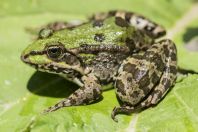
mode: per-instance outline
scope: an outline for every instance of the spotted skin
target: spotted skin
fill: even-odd
[[[120,107],[115,107],[112,112],[112,119],[116,120],[115,116],[120,113],[130,114],[132,112],[157,104],[164,96],[170,88],[174,85],[177,71],[177,59],[176,48],[173,42],[170,40],[165,39],[158,42],[156,38],[163,36],[166,32],[161,26],[142,16],[132,12],[120,11],[111,11],[107,13],[99,13],[92,16],[88,22],[76,24],[61,22],[57,22],[49,24],[42,29],[39,33],[38,40],[24,50],[21,56],[22,61],[37,69],[37,70],[60,75],[68,80],[78,84],[80,88],[73,93],[68,97],[59,102],[53,106],[45,110],[44,113],[55,111],[63,107],[75,106],[89,104],[101,98],[102,96],[102,86],[113,82],[115,87],[117,98],[123,103]]]
[[[44,113],[46,113],[50,112],[55,111],[63,107],[76,106],[81,105],[85,104],[83,105],[89,104],[96,100],[98,100],[101,96],[102,92],[101,87],[101,85],[97,83],[97,79],[93,74],[89,74],[87,75],[82,77],[82,83],[84,84],[83,87],[82,87],[77,90],[67,98],[64,99],[53,106],[48,108],[49,109],[44,110]]]
[[[119,107],[115,107],[112,113],[112,117],[115,121],[116,114],[125,112],[123,113],[129,114],[134,111],[138,109],[142,109],[156,104],[162,99],[170,88],[170,87],[174,85],[176,79],[177,67],[177,62],[176,53],[177,53],[175,45],[171,40],[163,40],[159,42],[152,45],[144,54],[141,60],[131,57],[127,58],[121,66],[119,70],[119,74],[115,81],[116,93],[120,100],[127,104],[127,105]],[[126,80],[131,76],[131,81]],[[116,85],[122,82],[122,85]],[[126,76],[124,77],[121,76]]]

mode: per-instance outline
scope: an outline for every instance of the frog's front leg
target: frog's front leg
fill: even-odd
[[[66,98],[54,105],[55,106],[50,107],[43,112],[46,113],[54,111],[63,107],[74,106],[82,105],[85,104],[89,104],[99,99],[100,98],[102,93],[101,86],[98,82],[97,78],[94,75],[90,74],[89,75],[85,75],[82,77],[82,81],[84,85],[85,86],[83,86],[77,90],[67,98]]]
[[[112,113],[112,117],[115,121],[115,115],[121,113],[130,114],[130,113],[156,104],[160,101],[175,82],[176,78],[177,69],[176,50],[174,43],[170,40],[163,40],[158,43],[154,44],[149,50],[147,50],[140,60],[133,58],[132,61],[129,59],[124,63],[120,69],[120,73],[117,78],[116,83],[116,92],[120,100],[126,104],[120,107],[115,107]],[[148,63],[147,67],[149,67],[148,71],[144,72],[146,68],[144,65]],[[142,67],[142,71],[140,70]]]

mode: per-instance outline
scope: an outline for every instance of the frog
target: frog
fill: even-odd
[[[108,12],[102,12],[92,15],[87,21],[76,24],[65,22],[56,22],[48,24],[41,29],[36,40],[23,51],[21,55],[21,60],[25,63],[35,68],[36,70],[59,75],[63,77],[67,80],[71,81],[77,84],[80,87],[70,95],[52,106],[44,110],[44,113],[49,113],[64,107],[87,105],[95,102],[101,99],[104,91],[103,87],[109,84],[113,84],[116,96],[120,103],[120,106],[116,106],[112,109],[111,118],[117,122],[116,114],[128,114],[157,105],[165,96],[170,89],[174,86],[177,72],[177,50],[173,40],[162,38],[166,33],[165,29],[160,25],[141,15],[130,11],[118,10],[113,10]]]

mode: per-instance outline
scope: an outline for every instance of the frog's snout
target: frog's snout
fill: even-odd
[[[21,55],[21,60],[25,63],[29,63],[28,54],[24,54],[26,55]]]
[[[24,63],[32,65],[36,65],[32,63],[29,58],[30,55],[28,54],[23,54],[25,55],[21,55],[21,59]]]
[[[21,59],[24,63],[29,65],[37,69],[38,69],[38,65],[31,62],[29,58],[29,54],[24,54],[26,55],[21,55]]]

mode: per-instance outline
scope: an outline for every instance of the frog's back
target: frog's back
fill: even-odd
[[[121,25],[116,24],[114,16],[103,21],[92,21],[84,24],[75,28],[71,29],[67,29],[60,31],[56,32],[53,36],[62,40],[60,41],[64,41],[65,46],[69,49],[70,48],[79,47],[79,46],[84,44],[91,45],[109,44],[124,45],[125,43],[124,41],[128,34],[128,33],[132,33],[135,31],[134,27],[129,27],[126,25]]]
[[[139,48],[143,48],[148,46],[152,41],[152,39],[138,30],[128,24],[127,22],[119,18],[111,17],[103,21],[101,20],[92,21],[83,25],[78,27],[71,30],[65,30],[57,32],[57,38],[60,37],[64,44],[65,44],[66,48],[78,55],[82,58],[82,62],[84,62],[85,66],[89,68],[101,82],[101,83],[105,84],[111,82],[116,74],[119,67],[123,61],[127,56],[131,55],[131,53]]]

